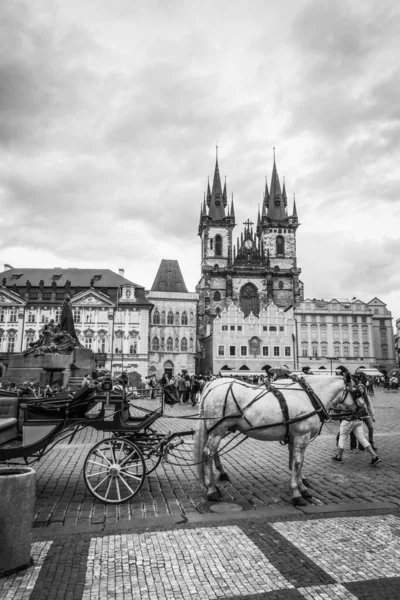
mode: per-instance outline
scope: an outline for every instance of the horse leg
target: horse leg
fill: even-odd
[[[221,497],[221,493],[219,489],[215,484],[213,469],[213,460],[216,454],[220,442],[222,438],[221,434],[212,433],[209,437],[204,450],[205,462],[204,473],[205,471],[205,485],[207,492],[207,499],[210,501],[218,501]]]
[[[298,487],[303,498],[307,500],[311,500],[313,497],[311,492],[307,489],[307,485],[304,481],[308,481],[302,477],[302,470],[304,463],[305,452],[308,444],[301,448],[301,464],[299,472],[298,481]]]
[[[304,457],[304,453],[307,446],[307,436],[298,436],[294,438],[293,449],[293,454],[290,485],[292,494],[292,502],[294,506],[305,506],[308,504],[302,495],[301,490],[303,486],[301,478],[301,470]]]
[[[293,451],[293,443],[291,440],[288,444],[289,456],[289,469],[290,473],[292,471]],[[302,477],[301,480],[302,487],[303,486],[307,487],[306,488],[310,486],[310,481],[307,479]]]
[[[218,452],[215,452],[214,457],[214,463],[216,468],[219,472],[220,473],[219,477],[219,481],[230,481],[229,475],[226,472],[221,462]]]

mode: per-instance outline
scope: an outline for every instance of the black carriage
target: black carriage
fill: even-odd
[[[89,427],[110,435],[93,446],[86,457],[83,470],[86,486],[94,497],[106,503],[117,504],[130,500],[138,493],[146,476],[156,469],[163,457],[182,441],[176,442],[176,438],[193,434],[193,430],[166,435],[156,431],[152,426],[164,413],[164,394],[159,407],[154,410],[136,406],[142,414],[133,416],[130,407],[132,399],[123,385],[117,390],[106,391],[99,386],[87,384],[73,394],[61,393],[51,398],[19,398],[13,393],[0,393],[0,464],[23,460],[25,464],[32,464],[48,454],[60,441],[68,440],[70,444],[77,433]]]

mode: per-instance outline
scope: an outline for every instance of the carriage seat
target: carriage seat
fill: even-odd
[[[18,415],[18,398],[0,398],[0,444],[4,443],[17,437]]]

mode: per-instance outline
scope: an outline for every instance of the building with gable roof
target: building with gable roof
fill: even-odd
[[[190,374],[194,374],[195,370],[196,342],[196,314],[198,297],[197,293],[188,292],[177,260],[168,260],[162,259],[151,289],[147,295],[148,300],[154,305],[149,331],[149,374],[156,374],[159,378],[165,372],[172,376],[185,370]]]
[[[286,310],[299,304],[303,297],[303,284],[299,278],[301,271],[297,266],[296,243],[296,234],[299,223],[295,200],[292,213],[288,213],[286,183],[281,186],[274,156],[270,188],[265,181],[263,209],[258,212],[256,226],[248,219],[235,243],[233,239],[233,231],[236,225],[233,197],[228,205],[226,181],[222,190],[218,159],[216,159],[212,189],[208,183],[200,214],[198,233],[201,239],[201,277],[196,289],[199,295],[197,332],[201,348],[200,371],[214,372],[220,362],[215,353],[217,346],[222,346],[226,343],[217,343],[215,335],[219,332],[220,318],[224,311],[232,312],[232,306],[236,306],[238,319],[256,318],[258,322],[257,329],[261,334],[258,355],[250,345],[250,340],[241,339],[240,348],[247,344],[247,355],[242,355],[243,366],[252,369],[256,364],[265,362],[261,350],[267,347],[284,349],[292,346],[283,335],[278,343],[274,334],[274,341],[261,322],[260,315],[265,315],[271,305],[284,314]],[[284,361],[284,355],[272,356],[273,364]],[[213,357],[211,365],[208,354],[211,350]],[[245,322],[241,326],[246,330]]]
[[[149,316],[153,306],[147,298],[143,287],[125,278],[123,269],[116,273],[107,269],[93,269],[59,268],[49,269],[9,268],[0,274],[0,360],[2,371],[6,369],[10,354],[24,351],[31,343],[39,338],[39,334],[44,325],[52,320],[59,322],[63,300],[67,293],[71,298],[70,303],[73,311],[75,326],[80,342],[84,347],[93,351],[97,367],[109,370],[118,375],[122,370],[139,372],[143,376],[147,375],[148,367],[148,338]]]

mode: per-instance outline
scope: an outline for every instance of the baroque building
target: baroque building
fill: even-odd
[[[2,372],[0,376],[5,374],[10,354],[22,352],[29,347],[30,343],[38,339],[43,326],[52,319],[58,324],[64,297],[68,294],[71,298],[70,303],[79,340],[84,347],[93,351],[97,367],[111,370],[117,375],[123,370],[130,372],[137,371],[144,377],[148,373],[148,339],[149,315],[153,306],[147,298],[143,287],[126,279],[122,269],[118,273],[105,269],[57,269],[10,268],[0,274],[0,368]]]
[[[201,210],[198,233],[201,239],[201,277],[196,289],[199,295],[197,330],[202,352],[198,370],[215,370],[220,361],[210,364],[210,358],[204,358],[204,354],[221,345],[211,338],[219,333],[219,319],[232,305],[236,307],[238,318],[259,317],[265,314],[271,304],[281,311],[297,305],[303,299],[303,285],[299,278],[301,271],[297,266],[296,243],[296,234],[299,224],[295,200],[292,213],[288,214],[288,203],[285,183],[281,186],[274,156],[270,188],[266,181],[262,209],[258,212],[256,225],[248,219],[244,225],[244,229],[234,243],[233,232],[236,225],[233,197],[228,204],[226,181],[222,190],[218,160],[216,162],[212,187],[208,184]],[[262,348],[271,347],[268,330],[259,322],[258,326],[260,334],[259,358],[262,363]],[[250,352],[244,360],[244,366],[250,366]],[[250,349],[250,338],[246,342]]]
[[[151,289],[146,296],[154,306],[149,329],[149,374],[155,373],[160,378],[164,372],[170,375],[175,375],[183,370],[187,370],[192,375],[195,371],[196,337],[196,316],[198,295],[187,290],[179,265],[177,260],[162,260]]]

